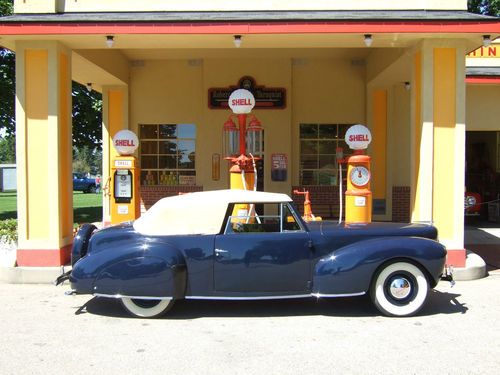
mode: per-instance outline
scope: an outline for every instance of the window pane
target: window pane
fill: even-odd
[[[157,173],[158,172],[154,171],[141,170],[141,184],[144,185],[156,185],[157,183]]]
[[[318,172],[318,184],[321,185],[337,185],[337,176],[334,170],[321,170],[319,171]]]
[[[319,128],[319,137],[317,138],[324,139],[332,139],[336,138],[337,132],[337,125],[320,125]]]
[[[301,169],[317,169],[318,167],[318,159],[317,155],[301,155],[300,159],[301,165]]]
[[[336,159],[335,155],[319,155],[319,168],[322,169],[336,169]]]
[[[177,126],[175,125],[160,125],[159,128],[159,136],[161,139],[170,138],[175,138],[176,136],[176,130]]]
[[[301,154],[317,154],[318,152],[318,145],[317,147],[318,142],[316,141],[301,141],[301,151],[300,149]]]
[[[159,153],[162,154],[176,154],[177,152],[177,146],[176,141],[161,141],[163,142],[159,142],[159,149],[160,147]]]
[[[304,185],[317,185],[317,179],[315,173],[312,171],[302,171],[301,174],[301,184]]]
[[[350,124],[340,124],[339,127],[338,134],[338,138],[344,140],[345,138],[345,134],[347,131],[352,125]]]
[[[300,138],[307,139],[317,139],[318,137],[318,125],[316,124],[301,124],[300,127]]]
[[[193,171],[180,171],[178,174],[179,185],[196,185],[196,179],[195,172]]]
[[[163,155],[159,157],[159,168],[162,169],[176,169],[177,167],[177,156],[175,155]]]
[[[190,138],[194,139],[196,136],[196,126],[192,124],[179,124],[177,127],[177,137],[180,138]]]
[[[156,141],[142,141],[141,144],[141,154],[152,154],[156,155],[158,152],[158,142]]]
[[[318,144],[318,153],[323,154],[335,154],[336,150],[337,142],[335,141],[319,141]]]
[[[157,131],[157,125],[141,125],[140,128],[140,138],[143,139],[156,139],[158,138]]]
[[[156,155],[154,156],[141,156],[141,168],[144,169],[157,169],[158,167],[157,161],[157,157]]]

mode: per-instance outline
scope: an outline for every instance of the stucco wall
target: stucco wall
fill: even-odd
[[[466,131],[500,131],[500,86],[496,85],[467,85],[466,92]]]

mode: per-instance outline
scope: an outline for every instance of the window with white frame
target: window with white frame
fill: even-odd
[[[338,164],[336,158],[336,153],[338,148],[342,148],[345,158],[350,150],[344,140],[346,131],[352,124],[305,124],[300,124],[300,163],[299,172],[301,185],[338,185]]]
[[[193,124],[142,124],[139,126],[140,132],[140,153],[141,175],[141,185],[196,185],[195,157],[196,153],[196,126]]]

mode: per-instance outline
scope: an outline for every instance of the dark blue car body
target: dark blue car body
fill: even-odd
[[[244,233],[237,233],[227,230],[235,204],[230,202],[219,232],[214,234],[146,235],[137,231],[131,222],[97,231],[91,226],[83,227],[75,239],[73,250],[73,269],[69,276],[72,289],[75,293],[119,298],[127,296],[135,300],[170,299],[258,299],[354,296],[369,293],[378,274],[389,264],[404,264],[419,269],[429,287],[435,287],[442,273],[446,256],[446,249],[437,240],[437,230],[431,226],[419,224],[373,223],[362,225],[348,225],[329,221],[305,223],[295,211],[289,202],[282,202],[296,226],[291,230],[281,229],[270,232],[263,231]],[[404,298],[393,298],[395,302],[403,304],[411,291],[415,295],[418,291],[417,277],[404,267],[387,286],[387,294],[396,289]],[[393,280],[408,282],[406,289],[397,288]],[[400,315],[389,311],[387,315]]]

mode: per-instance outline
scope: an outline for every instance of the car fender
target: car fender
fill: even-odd
[[[93,293],[100,295],[117,295],[134,297],[171,297],[175,299],[184,297],[186,286],[186,268],[185,263],[172,263],[163,258],[152,256],[144,256],[127,258],[112,264],[102,270],[95,280]]]
[[[432,287],[436,285],[443,270],[446,257],[446,251],[443,245],[436,241],[424,238],[410,237],[381,237],[357,242],[338,249],[319,259],[314,266],[313,275],[313,294],[324,295],[356,295],[366,293],[369,289],[373,277],[381,265],[398,260],[405,260],[419,266],[426,274]]]
[[[127,246],[120,242],[114,244],[110,243],[105,246],[91,246],[87,255],[79,260],[74,266],[69,279],[74,290],[81,294],[97,294],[113,296],[121,295],[134,296],[149,296],[182,298],[185,293],[187,281],[186,262],[182,252],[170,243],[164,241],[160,238],[148,238],[134,235],[127,239]],[[96,241],[106,241],[105,237]]]

